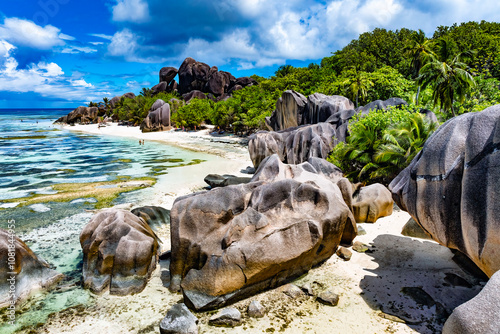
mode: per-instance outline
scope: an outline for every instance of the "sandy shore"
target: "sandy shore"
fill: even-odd
[[[353,252],[351,261],[345,261],[334,255],[327,261],[293,283],[299,286],[310,284],[316,294],[329,290],[341,295],[339,305],[334,307],[321,304],[311,296],[303,296],[293,300],[278,289],[265,292],[235,304],[244,316],[244,323],[238,327],[222,329],[208,325],[208,318],[214,312],[198,313],[200,333],[255,333],[272,332],[295,333],[439,333],[447,315],[457,306],[476,295],[484,285],[453,262],[451,251],[431,241],[401,236],[401,230],[410,217],[406,212],[396,210],[391,216],[379,219],[375,224],[359,224],[367,233],[354,239],[368,245],[368,252]],[[171,294],[168,290],[168,262],[161,261],[145,290],[134,296],[118,297],[107,294],[97,296],[92,306],[85,308],[72,308],[53,315],[46,324],[37,329],[41,333],[159,333],[159,323],[171,306],[183,299],[181,295]],[[188,142],[209,135],[196,133],[164,133],[142,134],[133,128],[110,127],[98,129],[91,126],[74,126],[70,130],[125,136],[149,140],[159,140],[169,143],[201,147],[205,144]],[[248,304],[254,299],[259,300],[267,310],[267,315],[260,319],[247,318],[246,311]],[[176,194],[166,194],[159,188],[158,204],[169,208],[176,195],[196,189],[180,186]],[[226,168],[235,172],[250,161],[230,151],[220,155],[236,163]],[[169,226],[163,226],[156,230],[163,242],[163,250],[170,250],[170,235]],[[220,168],[220,163],[209,166],[201,164],[193,167],[205,166],[203,172],[192,169],[190,174],[220,172],[211,168]],[[471,283],[472,288],[453,283],[454,274]],[[211,146],[210,138],[204,138],[207,146]]]

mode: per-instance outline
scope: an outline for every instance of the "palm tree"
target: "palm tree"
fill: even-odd
[[[419,31],[413,33],[405,48],[405,55],[411,59],[411,70],[413,78],[418,78],[421,68],[429,61],[437,57],[433,51],[433,42],[425,37],[425,34],[420,28]],[[421,85],[417,83],[417,92],[415,104],[418,105]]]
[[[400,173],[403,169],[407,167],[422,148],[429,137],[437,128],[439,124],[427,120],[423,114],[418,113],[414,113],[404,122],[399,123],[385,131],[382,139],[384,143],[379,146],[374,156],[375,167],[378,167],[370,175],[371,179],[381,178],[388,182]]]
[[[453,106],[454,101],[464,102],[466,94],[475,84],[473,77],[468,71],[467,65],[461,61],[462,57],[470,55],[470,51],[457,54],[453,52],[455,46],[453,41],[445,38],[438,40],[439,48],[437,53],[438,57],[422,67],[418,81],[424,89],[429,85],[434,89],[432,97],[435,106],[439,103],[441,109],[446,112],[451,110],[454,117],[456,115]]]
[[[360,106],[359,105],[359,99],[360,95],[365,98],[369,89],[373,86],[373,82],[368,78],[367,73],[362,71],[357,71],[356,67],[352,67],[354,76],[347,79],[342,83],[347,86],[346,91],[351,94],[352,99],[356,101],[356,107]]]

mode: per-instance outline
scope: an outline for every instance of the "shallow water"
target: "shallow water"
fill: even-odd
[[[37,194],[53,194],[52,185],[66,183],[83,183],[114,180],[118,178],[152,176],[162,179],[164,184],[165,178],[170,176],[172,184],[182,183],[183,178],[188,179],[193,175],[185,175],[189,170],[183,171],[188,164],[210,164],[216,160],[216,156],[185,150],[155,142],[139,145],[138,140],[118,137],[103,137],[67,131],[53,124],[54,120],[70,111],[68,110],[0,110],[0,228],[6,228],[8,220],[15,219],[17,235],[28,244],[37,255],[46,260],[58,271],[67,276],[56,290],[46,294],[42,294],[33,299],[16,315],[16,326],[0,325],[0,333],[9,333],[45,322],[49,314],[79,305],[90,305],[95,297],[80,287],[82,255],[78,235],[93,214],[88,211],[95,208],[95,198],[77,199],[67,203],[54,202],[17,207],[15,203],[1,203],[5,200],[27,197]],[[113,204],[130,203],[148,203],[159,191],[152,187],[120,195]]]

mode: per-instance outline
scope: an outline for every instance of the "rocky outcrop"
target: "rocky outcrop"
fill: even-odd
[[[147,116],[143,121],[140,126],[140,131],[145,132],[164,131],[170,129],[171,125],[171,120],[170,105],[162,100],[158,98],[152,106],[150,111]]]
[[[180,303],[173,305],[171,309],[167,313],[160,323],[160,334],[198,334],[198,321],[197,317],[192,314],[185,304]]]
[[[279,131],[298,126],[303,125],[315,124],[325,122],[332,116],[341,112],[350,111],[342,116],[336,117],[348,120],[354,113],[354,104],[347,98],[340,96],[327,96],[323,94],[317,93],[311,95],[307,98],[301,94],[292,90],[288,90],[283,93],[276,103],[276,108],[272,115],[266,119],[266,124],[271,131]]]
[[[276,154],[263,161],[250,183],[225,187],[177,198],[171,210],[171,234],[172,254],[170,267],[172,292],[182,289],[185,303],[191,308],[201,310],[217,308],[269,288],[273,288],[305,273],[313,266],[324,261],[334,254],[341,241],[349,244],[356,234],[356,224],[349,207],[343,199],[352,195],[342,193],[343,187],[337,186],[348,180],[337,176],[338,168],[326,162],[313,161],[297,165],[284,165]]]
[[[188,103],[193,99],[195,98],[200,99],[207,99],[207,96],[202,92],[198,90],[194,90],[182,95],[182,97],[186,103]]]
[[[178,70],[176,68],[172,67],[164,67],[160,70],[159,75],[159,83],[164,82],[168,85],[172,82],[177,75],[178,74]]]
[[[346,138],[347,124],[340,120],[339,123],[321,123],[292,128],[286,130],[275,132],[260,131],[252,135],[249,139],[249,154],[256,169],[264,159],[273,154],[277,154],[284,163],[295,164],[299,164],[308,160],[312,157],[326,159],[335,145]]]
[[[449,317],[444,325],[442,333],[445,334],[487,334],[500,333],[500,272],[496,272],[491,278],[481,292],[475,297],[454,309],[453,313]]]
[[[9,234],[6,230],[0,229],[0,309],[7,307],[11,310],[17,305],[25,301],[34,293],[41,290],[47,290],[56,285],[63,277],[63,275],[51,269],[49,264],[35,254],[23,241],[13,234]],[[13,285],[15,289],[11,289]]]
[[[135,215],[143,219],[148,225],[152,227],[156,225],[170,224],[170,211],[162,207],[156,206],[145,206],[143,207],[139,207],[132,210],[131,212]]]
[[[249,177],[239,177],[232,175],[226,175],[210,174],[206,176],[204,180],[211,188],[224,187],[229,185],[233,185],[242,184],[250,182],[251,178]]]
[[[96,123],[98,119],[99,111],[98,107],[88,107],[80,106],[71,112],[67,115],[60,118],[55,121],[55,123],[61,123],[72,124],[79,123],[83,124]]]
[[[360,112],[363,114],[367,114],[372,110],[385,110],[389,108],[390,107],[396,107],[396,108],[404,105],[408,105],[406,101],[400,98],[390,98],[384,101],[380,100],[376,100],[364,106],[356,108],[356,113]]]
[[[407,168],[400,173],[391,183],[389,187],[398,206],[409,213],[433,239],[443,245],[466,254],[475,264],[490,277],[500,268],[500,258],[497,251],[500,246],[500,208],[497,204],[500,200],[500,189],[499,185],[500,175],[500,104],[480,112],[461,115],[446,122],[429,138],[424,147]]]
[[[101,293],[109,287],[110,294],[117,295],[125,295],[141,292],[145,287],[150,276],[158,261],[159,251],[158,239],[146,222],[129,211],[118,209],[108,209],[95,214],[80,234],[80,241],[83,252],[83,286],[95,293]]]
[[[122,95],[113,97],[110,101],[111,110],[115,108],[118,101],[123,97],[123,98],[127,98],[131,99],[135,98],[135,94],[131,92],[129,92]]]
[[[178,90],[180,94],[189,98],[184,100],[188,101],[194,96],[190,95],[193,91],[197,91],[208,94],[212,94],[215,100],[220,100],[224,96],[233,92],[234,90],[257,84],[257,82],[253,79],[244,77],[236,79],[230,72],[220,71],[215,66],[211,67],[207,64],[200,62],[198,62],[192,58],[186,58],[183,62],[178,71],[179,79]],[[194,97],[200,98],[200,96],[196,95]]]
[[[375,223],[379,218],[391,215],[393,210],[393,206],[394,202],[390,191],[382,184],[378,183],[363,187],[354,193],[352,206],[353,208],[353,213],[357,223]]]

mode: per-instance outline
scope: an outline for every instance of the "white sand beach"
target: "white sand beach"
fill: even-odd
[[[209,326],[208,319],[214,312],[197,313],[200,333],[255,333],[272,332],[295,333],[439,333],[447,315],[457,306],[476,295],[483,285],[451,260],[453,255],[450,250],[432,241],[401,236],[401,230],[411,216],[397,208],[391,216],[379,219],[375,224],[359,224],[367,233],[354,239],[368,245],[368,251],[359,253],[352,250],[351,261],[345,261],[334,255],[327,261],[292,283],[300,286],[310,284],[316,294],[329,290],[340,295],[340,303],[335,307],[320,304],[313,296],[304,296],[294,299],[287,296],[279,289],[268,291],[234,304],[244,316],[243,324],[234,328],[221,328]],[[123,297],[111,296],[107,293],[97,297],[94,305],[88,308],[73,308],[53,315],[48,322],[39,328],[39,333],[159,333],[159,323],[173,304],[182,300],[182,295],[171,294],[168,289],[168,261],[161,261],[144,291],[136,295]],[[68,129],[90,133],[131,137],[147,140],[155,140],[212,153],[219,152],[221,163],[194,165],[185,169],[189,175],[205,175],[211,173],[222,173],[238,174],[241,169],[251,165],[243,147],[240,154],[227,147],[234,144],[214,145],[207,132],[189,133],[170,132],[141,134],[138,128],[119,127],[115,125],[98,129],[96,125],[67,127]],[[199,179],[192,180],[185,174],[174,176],[180,183],[175,193],[165,194],[158,188],[158,200],[151,204],[170,208],[174,197],[196,189]],[[262,319],[247,318],[246,309],[252,300],[259,300],[268,312]],[[163,243],[163,251],[170,250],[170,239],[169,226],[163,226],[157,232]],[[457,275],[472,284],[472,288],[449,284],[448,275]]]

